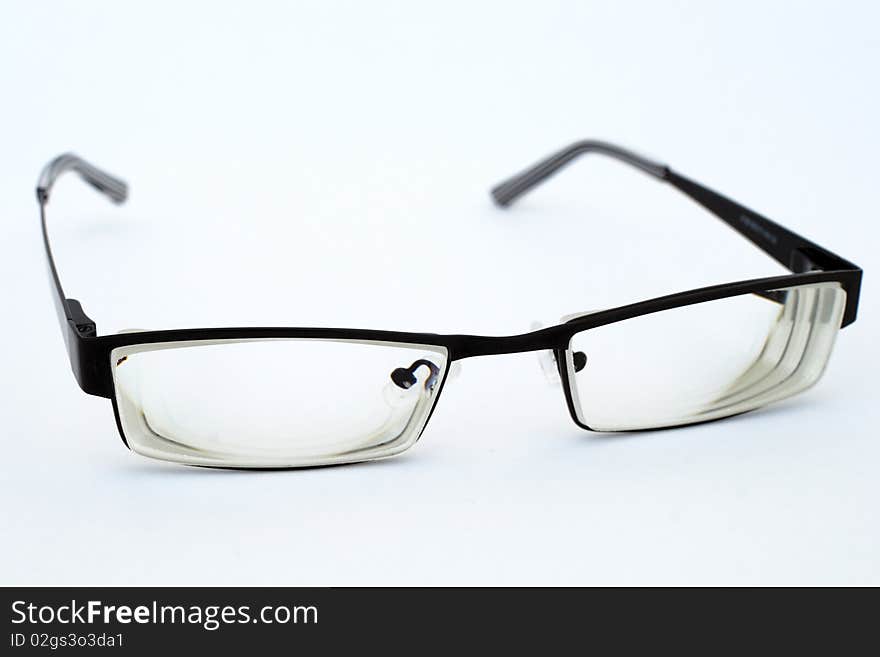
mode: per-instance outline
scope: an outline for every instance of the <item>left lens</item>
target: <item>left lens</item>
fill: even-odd
[[[578,422],[592,429],[606,431],[645,429],[700,422],[745,412],[801,392],[817,381],[823,372],[841,323],[847,293],[836,283],[831,282],[746,294],[673,308],[585,330],[574,335],[565,356],[569,389]]]
[[[347,340],[263,339],[178,342],[128,346],[112,350],[112,359],[117,409],[125,438],[132,449],[147,456],[189,464],[243,467],[284,467],[349,462],[384,457],[403,451],[416,441],[428,417],[446,372],[447,353],[444,347]]]

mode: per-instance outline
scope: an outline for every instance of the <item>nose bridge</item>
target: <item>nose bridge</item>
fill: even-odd
[[[567,330],[562,326],[555,326],[536,331],[512,336],[490,336],[462,335],[450,336],[450,356],[452,360],[456,360],[479,356],[510,354],[536,351],[565,349],[567,339]]]

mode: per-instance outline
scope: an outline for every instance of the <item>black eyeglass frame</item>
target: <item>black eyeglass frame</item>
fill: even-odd
[[[128,185],[69,152],[54,159],[42,171],[36,189],[43,239],[53,287],[55,304],[73,372],[81,389],[88,394],[112,399],[119,434],[127,447],[115,395],[110,353],[118,347],[159,343],[213,340],[285,338],[375,341],[438,346],[447,349],[449,362],[472,357],[549,350],[554,353],[570,415],[579,427],[591,429],[578,419],[565,354],[575,333],[665,310],[747,294],[772,295],[773,290],[818,283],[837,282],[847,293],[841,328],[853,323],[857,316],[862,273],[861,268],[775,222],[658,163],[607,142],[586,140],[573,144],[492,188],[492,197],[499,206],[505,207],[583,154],[593,153],[605,155],[630,165],[678,189],[788,269],[792,274],[733,282],[686,291],[600,311],[528,333],[506,336],[443,334],[343,328],[265,327],[203,328],[146,331],[98,336],[96,323],[85,312],[80,302],[64,293],[52,253],[46,222],[46,208],[57,177],[71,170],[118,205],[127,199]],[[438,399],[446,379],[447,367],[437,390]]]

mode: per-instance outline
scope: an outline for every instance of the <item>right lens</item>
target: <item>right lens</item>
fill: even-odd
[[[842,320],[846,294],[839,284],[831,282],[737,296],[665,310],[586,330],[573,336],[566,357],[572,399],[579,422],[595,430],[608,431],[646,429],[705,421],[744,412],[801,392],[820,379]]]
[[[419,436],[442,384],[448,361],[445,347],[348,340],[282,339],[252,339],[147,344],[116,348],[112,354],[117,410],[125,439],[133,450],[148,456],[190,464],[238,467],[282,467],[351,462],[393,455],[412,445]]]

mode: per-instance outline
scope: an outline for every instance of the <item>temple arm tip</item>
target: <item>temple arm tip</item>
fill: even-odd
[[[91,185],[109,197],[112,202],[116,204],[122,204],[127,200],[129,191],[127,183],[119,179],[108,176],[107,178],[99,183],[93,181],[89,181]]]
[[[493,201],[498,207],[505,208],[510,206],[517,197],[519,195],[512,192],[508,183],[506,182],[493,187],[490,191],[490,195]]]
[[[43,170],[40,176],[36,190],[37,197],[40,203],[47,203],[53,185],[59,176],[67,171],[76,171],[84,181],[105,195],[116,204],[120,204],[126,201],[128,197],[128,186],[126,182],[94,166],[72,153],[66,153],[53,159]]]
[[[491,191],[492,198],[499,207],[507,207],[520,196],[524,194],[557,172],[579,156],[589,153],[597,153],[606,155],[635,167],[643,172],[664,181],[669,175],[669,168],[665,165],[636,154],[626,149],[599,140],[582,140],[574,143],[516,175],[495,186]]]

